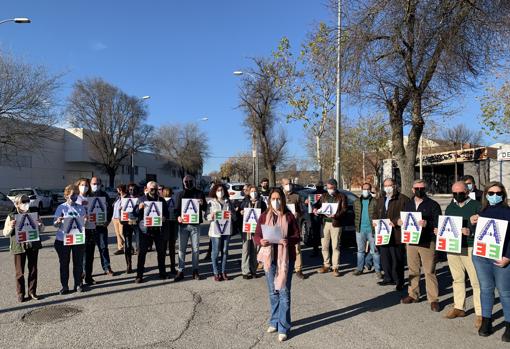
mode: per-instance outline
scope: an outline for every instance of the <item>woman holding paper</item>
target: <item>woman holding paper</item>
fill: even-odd
[[[210,192],[210,197],[213,199],[208,203],[207,218],[211,223],[209,229],[209,234],[212,246],[211,262],[214,275],[214,281],[227,281],[228,277],[226,273],[226,268],[228,253],[229,242],[232,231],[232,224],[235,219],[235,209],[227,194],[228,192],[223,184],[215,184]],[[218,257],[220,248],[222,252],[221,273],[218,267]]]
[[[77,203],[79,191],[75,185],[68,185],[64,190],[64,197],[66,201],[57,207],[54,217],[54,226],[58,228],[54,246],[59,258],[60,270],[60,279],[62,287],[59,294],[63,295],[69,293],[68,283],[69,275],[69,265],[72,252],[73,265],[74,287],[74,291],[82,292],[83,286],[82,281],[84,245],[64,245],[64,232],[63,228],[64,218],[69,217],[83,217],[85,221],[87,220],[85,208]]]
[[[508,205],[508,197],[505,187],[500,182],[490,182],[485,187],[482,199],[482,207],[480,213],[471,217],[471,224],[477,224],[473,256],[473,260],[480,285],[482,314],[482,323],[478,334],[485,337],[492,334],[492,313],[495,296],[494,291],[497,288],[503,310],[505,321],[505,331],[502,337],[502,341],[506,342],[510,342],[510,265],[510,223],[510,209]],[[482,239],[482,234],[490,229],[492,234],[496,235],[497,228],[486,223],[486,226],[479,226],[481,218],[485,218],[506,221],[506,233],[502,245],[502,258],[498,260],[478,256],[483,249],[477,242]],[[504,234],[500,230],[499,235]],[[483,230],[479,236],[480,229]]]
[[[256,276],[257,265],[256,250],[252,237],[252,233],[242,231],[242,271],[243,279],[251,279]],[[249,191],[249,196],[245,197],[240,206],[241,214],[244,224],[246,215],[247,209],[260,209],[260,213],[266,211],[267,206],[260,196],[256,186],[250,185],[248,189]]]
[[[278,188],[273,188],[270,193],[269,200],[270,207],[262,214],[258,222],[254,237],[255,244],[262,246],[257,258],[263,264],[266,275],[271,309],[269,322],[268,333],[279,332],[278,341],[285,341],[291,328],[290,306],[291,302],[291,282],[293,269],[296,256],[296,246],[300,241],[300,234],[297,222],[293,214],[287,209],[285,196],[282,190]]]
[[[4,224],[3,233],[4,237],[10,237],[10,251],[14,256],[14,260],[16,275],[16,283],[17,297],[19,302],[25,302],[25,279],[24,274],[25,264],[28,259],[28,295],[30,299],[38,300],[36,289],[37,287],[37,268],[38,254],[39,250],[42,246],[40,241],[36,241],[19,243],[16,238],[16,231],[15,226],[17,222],[15,216],[29,212],[30,200],[27,195],[20,194],[15,197],[14,201],[15,209],[7,217]],[[44,226],[40,219],[37,221],[39,232],[43,232]]]

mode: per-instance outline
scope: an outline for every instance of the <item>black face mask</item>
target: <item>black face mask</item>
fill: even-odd
[[[468,196],[463,192],[459,192],[461,193],[453,193],[453,197],[457,202],[462,203],[462,202],[466,201]]]
[[[150,189],[149,191],[149,195],[153,197],[155,197],[157,192],[156,189]]]
[[[415,189],[415,196],[419,198],[422,198],[426,196],[426,192],[425,188],[419,188]]]
[[[190,189],[193,187],[193,182],[191,181],[185,181],[184,184],[185,188]]]

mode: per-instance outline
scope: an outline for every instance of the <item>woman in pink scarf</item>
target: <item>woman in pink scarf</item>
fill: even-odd
[[[270,191],[268,209],[260,216],[255,233],[253,238],[256,245],[260,245],[261,249],[258,255],[258,260],[263,264],[267,280],[271,310],[268,332],[273,333],[279,332],[278,341],[286,341],[291,325],[290,309],[291,293],[290,295],[292,274],[296,255],[295,245],[299,243],[300,239],[300,235],[297,222],[293,214],[287,209],[286,204],[285,196],[280,188],[275,188]],[[265,238],[262,230],[271,229],[274,227],[278,228],[281,233],[281,238],[278,243],[272,243]]]

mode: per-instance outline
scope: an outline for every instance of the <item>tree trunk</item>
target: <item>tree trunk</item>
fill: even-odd
[[[320,136],[316,135],[316,152],[317,160],[319,175],[319,180],[322,181],[323,181],[323,172],[322,163],[320,141]]]
[[[115,185],[114,183],[116,174],[116,169],[113,169],[109,168],[108,170],[107,168],[107,173],[109,176],[109,187],[114,189]]]

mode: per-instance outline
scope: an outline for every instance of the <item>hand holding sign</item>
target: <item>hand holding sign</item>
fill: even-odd
[[[506,234],[508,223],[508,221],[504,220],[492,219],[484,217],[480,217],[479,216],[475,234],[475,242],[473,250],[473,255],[493,259],[499,261],[502,259],[503,246]]]
[[[162,227],[163,218],[162,207],[162,202],[158,201],[146,201],[144,207],[144,223],[145,227]]]
[[[444,216],[439,216],[439,221],[437,230],[436,245],[436,250],[441,251],[453,253],[461,253],[462,226],[462,222],[463,218],[456,216]]]
[[[317,211],[318,214],[322,214],[325,215],[330,218],[334,216],[338,209],[338,203],[324,203],[320,206],[322,207]]]
[[[199,224],[200,206],[200,199],[182,199],[181,212],[181,219],[183,224]]]

